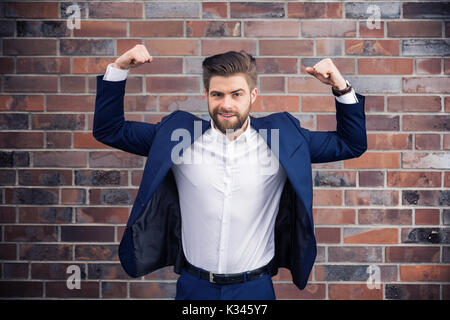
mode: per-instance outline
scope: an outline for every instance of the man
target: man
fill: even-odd
[[[133,278],[172,264],[178,275],[176,299],[276,299],[271,277],[277,273],[279,267],[289,268],[294,283],[300,290],[305,287],[316,256],[316,245],[312,215],[312,182],[311,163],[343,160],[360,156],[367,149],[364,108],[364,97],[355,93],[329,58],[323,60],[305,70],[322,82],[331,86],[336,99],[337,131],[315,132],[302,128],[299,121],[287,112],[274,113],[268,116],[256,118],[248,115],[257,96],[257,76],[255,59],[248,53],[231,51],[206,58],[203,62],[203,79],[210,118],[209,122],[179,109],[166,116],[156,124],[124,120],[123,104],[126,78],[129,69],[153,61],[144,45],[136,45],[108,66],[106,73],[97,77],[97,90],[93,134],[96,139],[112,147],[147,157],[141,184],[119,248],[120,260],[125,271]],[[247,162],[249,154],[256,154],[259,161]],[[214,161],[207,162],[201,157],[212,153]],[[270,152],[259,152],[265,148]]]

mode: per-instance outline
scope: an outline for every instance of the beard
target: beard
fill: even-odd
[[[213,112],[209,112],[214,124],[217,128],[219,130],[224,134],[231,133],[237,130],[241,129],[249,115],[251,107],[251,101],[248,107],[242,114],[232,112],[228,112],[217,107]],[[221,118],[220,113],[229,115],[231,114],[235,116],[228,120]]]

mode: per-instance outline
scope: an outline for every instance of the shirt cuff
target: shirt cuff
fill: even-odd
[[[359,102],[356,96],[354,89],[352,88],[353,89],[349,92],[343,95],[334,98],[337,100],[337,101],[343,104],[354,104]]]
[[[126,79],[129,71],[131,69],[121,69],[113,67],[113,63],[109,63],[111,64],[108,64],[107,69],[104,75],[103,80],[110,81],[122,81]]]

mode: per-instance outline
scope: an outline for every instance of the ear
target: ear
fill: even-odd
[[[206,89],[205,90],[205,97],[208,98],[208,93]]]
[[[250,94],[251,96],[251,103],[253,104],[255,101],[257,97],[258,91],[259,90],[255,87]]]

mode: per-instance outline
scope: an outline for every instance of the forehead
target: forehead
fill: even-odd
[[[248,91],[248,87],[245,76],[242,74],[237,74],[230,76],[226,77],[222,76],[215,76],[211,77],[210,82],[210,91],[214,90],[222,92],[226,92],[236,90],[240,88],[242,88],[247,91]]]

